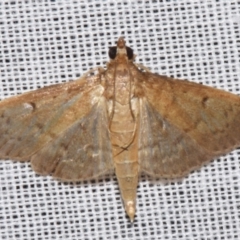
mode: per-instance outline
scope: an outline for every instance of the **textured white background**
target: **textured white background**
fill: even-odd
[[[127,1],[33,0],[5,1],[1,0],[0,5],[0,97],[3,98],[55,83],[64,82],[77,78],[92,67],[104,66],[108,59],[108,47],[114,45],[119,36],[125,36],[127,42],[134,50],[138,57],[136,61],[148,67],[154,72],[183,79],[188,79],[235,93],[240,95],[240,1],[223,0],[219,1],[198,0],[188,1],[183,0],[173,1]],[[204,239],[239,239],[240,233],[240,150],[239,149],[212,162],[185,178],[170,182],[143,176],[139,180],[137,211],[136,219],[131,226],[123,208],[116,179],[113,174],[99,180],[74,183],[62,183],[49,177],[38,176],[31,169],[30,164],[10,161],[0,161],[0,239],[42,239],[46,240],[61,239],[81,240],[86,239],[145,239],[183,240]]]

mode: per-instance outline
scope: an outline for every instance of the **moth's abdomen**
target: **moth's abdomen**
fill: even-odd
[[[138,181],[138,171],[139,167],[138,160],[137,122],[137,117],[133,115],[129,104],[123,105],[117,102],[115,102],[114,114],[113,115],[110,124],[110,132],[113,155],[115,170],[126,211],[132,221],[135,214],[136,196],[136,192]]]
[[[122,198],[124,203],[125,209],[127,213],[131,220],[135,219],[134,218],[136,206],[136,191],[138,183],[138,171],[139,167],[137,158],[136,153],[137,155],[137,148],[131,145],[128,150],[124,150],[118,155],[114,157],[114,161],[115,171],[120,189]]]

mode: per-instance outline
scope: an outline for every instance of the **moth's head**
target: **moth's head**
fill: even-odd
[[[117,42],[117,46],[111,47],[109,47],[109,55],[110,59],[114,60],[117,57],[121,58],[123,57],[127,57],[128,60],[134,60],[134,56],[133,51],[130,47],[126,46],[125,41],[123,37],[120,37]]]

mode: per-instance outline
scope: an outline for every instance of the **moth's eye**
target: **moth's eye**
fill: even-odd
[[[109,47],[109,53],[108,51],[109,56],[111,59],[115,59],[115,58],[117,54],[117,47]],[[130,60],[133,59],[134,53],[133,55],[133,51],[130,47],[126,47],[128,59]]]
[[[109,51],[108,54],[111,59],[114,59],[116,57],[117,51],[117,47],[109,47]]]
[[[133,51],[130,47],[126,47],[128,59],[130,60],[133,59],[134,53],[133,55]]]

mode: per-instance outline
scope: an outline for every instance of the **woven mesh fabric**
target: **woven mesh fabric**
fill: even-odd
[[[119,36],[124,36],[129,46],[133,48],[137,57],[136,62],[141,63],[157,73],[183,79],[188,79],[235,93],[240,95],[240,41],[240,1],[223,0],[219,1],[201,0],[130,1],[31,0],[7,1],[1,0],[0,7],[0,99],[52,84],[64,82],[77,78],[91,68],[104,65],[108,60],[108,47],[114,45]],[[39,176],[32,171],[29,163],[22,163],[5,160],[0,161],[0,239],[42,239],[46,240],[61,239],[145,239],[183,240],[204,239],[240,239],[240,151],[238,149],[215,160],[183,179],[168,181],[141,176],[139,180],[137,207],[137,213],[134,223],[130,224],[123,207],[115,175],[109,175],[98,180],[75,183],[63,183],[54,179],[50,176]]]

